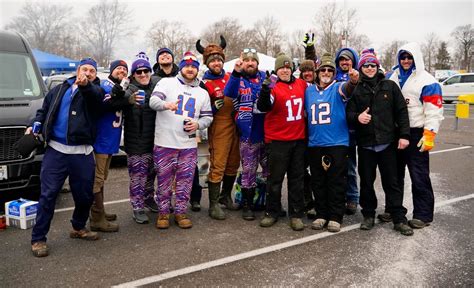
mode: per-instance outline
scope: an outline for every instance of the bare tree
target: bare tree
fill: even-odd
[[[357,33],[356,29],[358,21],[357,10],[355,9],[344,9],[336,4],[335,1],[323,6],[315,18],[315,23],[318,27],[321,46],[322,49],[334,55],[339,48],[346,47],[353,47],[357,52],[369,47],[370,40],[366,35]]]
[[[421,47],[423,54],[425,65],[426,70],[431,73],[435,72],[434,71],[434,64],[436,59],[435,58],[436,51],[439,45],[439,37],[433,32],[430,33],[425,36],[425,41],[421,46]]]
[[[92,6],[88,11],[85,18],[80,23],[81,36],[86,40],[90,47],[90,51],[92,51],[92,55],[101,66],[107,66],[111,61],[113,54],[113,49],[119,39],[123,37],[129,37],[133,28],[129,18],[130,11],[125,4],[117,2],[119,0],[109,1],[105,0],[96,5]]]
[[[379,59],[381,60],[381,64],[387,71],[391,69],[392,67],[393,66],[398,64],[397,58],[397,54],[399,47],[400,47],[406,43],[406,41],[395,40],[387,44],[381,46],[386,48],[381,52]]]
[[[335,2],[323,6],[315,18],[315,23],[318,27],[318,34],[321,39],[320,43],[323,50],[328,52],[334,55],[336,51],[340,46],[341,35],[339,27],[341,19],[342,12],[337,6]]]
[[[281,50],[282,39],[282,35],[280,29],[280,23],[272,16],[267,16],[262,19],[255,22],[250,32],[251,38],[250,44],[256,48],[258,52],[266,54],[272,56],[276,56]]]
[[[288,46],[286,50],[289,51],[289,55],[293,58],[297,58],[301,61],[304,60],[304,47],[302,44],[303,39],[304,35],[309,31],[303,31],[305,30],[298,29],[289,34],[287,43],[287,47]]]
[[[470,71],[474,52],[473,50],[474,42],[474,30],[471,24],[460,26],[456,27],[452,34],[453,38],[455,38],[458,43],[458,48],[461,52],[462,57],[461,66],[460,68],[465,70]]]
[[[186,27],[184,23],[179,21],[158,20],[152,24],[151,28],[147,32],[146,36],[149,40],[151,45],[154,50],[158,50],[160,48],[166,47],[170,49],[176,57],[180,57],[187,51],[191,50],[195,51],[195,46],[196,39]]]
[[[4,27],[8,30],[12,30],[23,34],[34,48],[53,53],[55,48],[64,44],[58,40],[66,36],[64,32],[68,22],[70,7],[64,5],[47,3],[40,5],[34,5],[31,3],[27,2],[20,11],[20,15],[12,19],[12,21]]]
[[[249,42],[250,38],[246,34],[244,30],[239,22],[237,18],[224,18],[211,24],[205,28],[203,34],[198,38],[202,40],[203,46],[208,45],[205,43],[220,43],[220,35],[223,35],[226,40],[227,45],[225,49],[226,60],[231,60],[239,57],[241,51],[245,48],[249,46]]]

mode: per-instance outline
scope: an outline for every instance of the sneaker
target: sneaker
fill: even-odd
[[[312,222],[312,224],[311,228],[315,230],[322,230],[326,224],[327,222],[327,220],[322,218],[320,218],[316,219],[316,220]]]
[[[192,227],[192,223],[191,221],[186,214],[176,214],[174,219],[176,223],[177,223],[179,227],[183,229],[187,229]]]
[[[94,241],[99,239],[99,236],[97,232],[92,232],[84,228],[80,230],[72,230],[70,233],[70,238],[71,238]]]
[[[133,210],[133,219],[134,219],[136,223],[141,224],[147,224],[149,223],[149,219],[147,215],[146,214],[144,209],[140,209],[136,210]]]
[[[261,220],[259,225],[262,227],[270,227],[276,223],[277,222],[277,218],[272,217],[270,214],[266,213],[265,213],[264,217]]]
[[[394,224],[394,230],[398,231],[403,235],[408,236],[412,236],[414,234],[413,230],[408,224],[404,223],[396,223],[398,224]]]
[[[311,220],[315,220],[317,216],[316,212],[314,208],[312,208],[306,212],[306,214],[307,218]]]
[[[300,231],[304,230],[304,224],[301,218],[291,218],[290,223],[290,227],[295,231]]]
[[[370,230],[374,227],[375,221],[376,220],[372,217],[364,217],[364,218],[360,226],[360,229],[363,230]]]
[[[327,228],[329,232],[334,232],[332,233],[339,232],[341,228],[341,224],[335,221],[329,221]]]
[[[392,222],[392,218],[390,213],[385,212],[383,213],[378,215],[377,218],[382,222]]]
[[[191,201],[191,210],[194,212],[199,212],[201,209],[200,203],[198,202],[193,201],[192,203]]]
[[[408,221],[408,225],[412,228],[417,229],[421,229],[425,227],[430,225],[430,223],[429,222],[425,222],[421,220],[417,219],[414,218],[414,219]]]
[[[168,229],[170,225],[169,220],[169,214],[160,214],[157,219],[156,224],[156,228],[159,229]]]
[[[152,212],[154,213],[158,213],[159,212],[159,208],[154,199],[153,198],[149,198],[144,201],[144,207],[148,209]]]
[[[46,243],[47,242],[36,242],[32,244],[31,250],[34,256],[37,257],[45,257],[49,255],[49,248]]]
[[[357,209],[357,203],[353,202],[347,202],[346,204],[346,208],[345,213],[348,215],[354,215],[356,213]]]

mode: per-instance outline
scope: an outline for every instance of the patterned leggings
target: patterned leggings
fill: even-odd
[[[170,206],[174,183],[175,185],[175,214],[186,214],[194,175],[197,162],[197,148],[179,149],[161,147],[154,145],[153,155],[158,183],[157,193],[155,195],[155,200],[159,207],[159,214],[170,214]]]
[[[129,192],[130,200],[133,210],[144,209],[144,201],[152,197],[154,193],[154,185],[155,173],[153,165],[153,156],[150,152],[145,154],[137,155],[128,155],[127,160],[128,169],[130,178],[130,185]]]
[[[253,188],[257,186],[256,179],[257,174],[258,164],[260,164],[262,168],[262,177],[267,178],[268,172],[267,156],[265,152],[265,145],[263,142],[255,143],[251,143],[250,140],[240,140],[240,151],[242,167],[242,188]]]

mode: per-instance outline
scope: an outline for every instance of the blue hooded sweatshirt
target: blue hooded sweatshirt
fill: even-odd
[[[347,72],[342,71],[341,66],[340,68],[338,59],[340,58],[340,54],[344,51],[346,50],[350,52],[353,56],[354,60],[352,64],[352,68],[357,70],[357,66],[359,61],[359,57],[358,54],[353,48],[345,47],[337,51],[335,59],[336,67],[336,75],[335,80],[338,82],[350,81],[349,80],[348,70]]]

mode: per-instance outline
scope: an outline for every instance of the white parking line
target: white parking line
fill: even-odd
[[[430,154],[435,154],[440,153],[449,152],[466,149],[472,148],[472,146],[464,146],[460,147],[442,150],[430,152]],[[127,202],[130,200],[128,199],[119,199],[121,200],[109,201],[104,203],[104,205],[116,204],[120,203]],[[69,207],[65,208],[57,209],[56,208],[55,213],[61,212],[70,211],[74,210],[74,207]]]
[[[471,146],[464,146],[460,147],[454,148],[442,150],[430,152],[430,154],[436,154],[441,153],[454,151],[468,149],[473,147]]]
[[[317,234],[286,242],[258,249],[231,256],[195,265],[157,275],[151,276],[137,280],[117,285],[112,287],[136,287],[158,282],[172,278],[185,275],[203,270],[220,266],[242,260],[273,252],[306,243],[327,237],[339,235],[342,233],[357,229],[360,227],[360,223],[344,227],[343,227],[339,233],[322,232]],[[468,195],[443,201],[436,204],[435,207],[438,208],[462,201],[474,198],[474,193]]]

